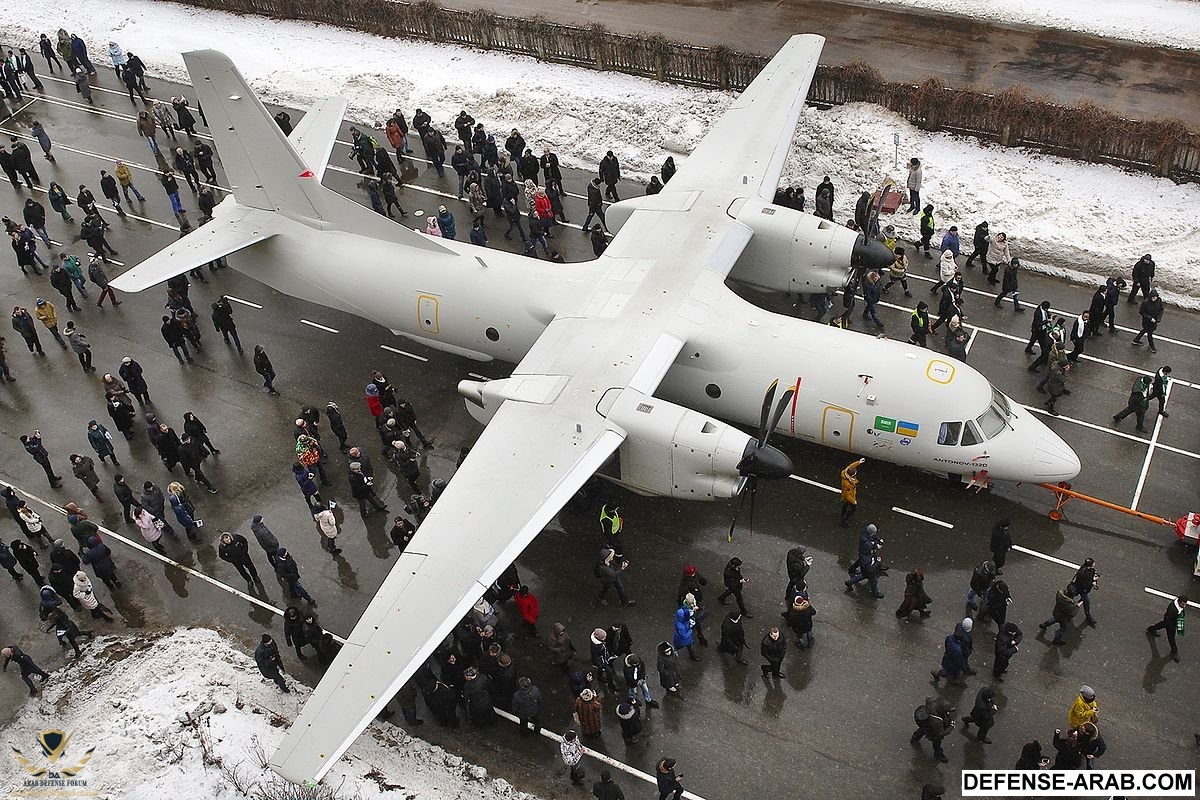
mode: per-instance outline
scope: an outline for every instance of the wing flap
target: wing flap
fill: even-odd
[[[567,413],[553,406],[507,401],[501,406],[363,615],[271,759],[272,768],[294,782],[319,780],[383,707],[439,645],[482,593],[546,526],[566,502],[619,447],[625,436],[604,426],[602,419]],[[496,474],[521,476],[502,493],[494,490]]]

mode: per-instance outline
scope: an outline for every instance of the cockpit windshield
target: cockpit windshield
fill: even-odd
[[[993,386],[992,388],[992,406],[1006,419],[1011,418],[1012,414],[1009,400],[1006,396]]]

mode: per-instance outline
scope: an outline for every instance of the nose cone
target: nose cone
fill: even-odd
[[[882,243],[859,236],[852,250],[851,267],[872,270],[884,269],[891,265],[895,259],[894,253]]]
[[[779,479],[788,477],[794,472],[793,465],[789,457],[776,448],[769,445],[759,446],[756,441],[751,440],[746,447],[738,467],[739,473],[745,476],[754,476],[767,479]]]
[[[1042,482],[1055,482],[1073,479],[1080,472],[1081,464],[1079,458],[1072,448],[1053,432],[1046,431],[1041,436],[1035,449],[1031,465],[1035,480]]]

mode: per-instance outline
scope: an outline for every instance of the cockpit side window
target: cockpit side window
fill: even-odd
[[[938,437],[938,445],[957,446],[962,427],[962,422],[943,422],[940,426]]]

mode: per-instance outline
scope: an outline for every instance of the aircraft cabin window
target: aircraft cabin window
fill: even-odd
[[[938,445],[957,445],[962,426],[962,422],[942,422],[940,428],[938,438]]]
[[[1001,433],[1008,426],[1001,414],[994,406],[990,406],[976,421],[979,428],[985,438],[990,439]]]
[[[721,397],[722,392],[719,386],[713,383],[711,383],[706,386],[705,391],[708,396],[713,399],[717,399]]]
[[[485,331],[485,336],[491,341],[498,341],[500,337],[499,331],[494,327],[488,327]]]
[[[962,439],[960,443],[963,446],[970,446],[982,443],[983,439],[978,430],[973,422],[967,421],[964,425]]]
[[[1003,417],[1007,418],[1012,416],[1011,408],[1009,399],[995,387],[992,387],[992,405],[997,408]]]

